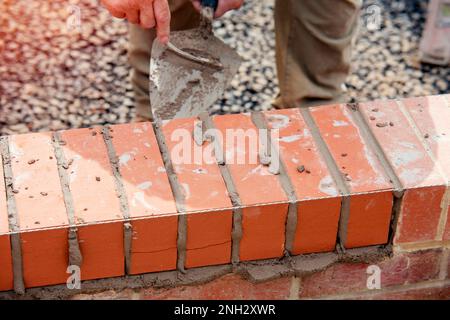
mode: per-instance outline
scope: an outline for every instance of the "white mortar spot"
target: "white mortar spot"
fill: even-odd
[[[334,185],[333,178],[332,180],[331,176],[326,176],[320,181],[319,186],[320,191],[330,196],[337,196],[338,194],[338,192]]]
[[[138,128],[134,128],[136,129],[133,129],[133,133],[137,134],[141,134],[144,132],[140,129]]]
[[[70,172],[69,177],[69,182],[72,183],[76,180],[78,176],[77,173],[78,169],[79,161],[81,158],[81,156],[80,155],[76,155],[73,157],[73,161],[72,164],[69,168]]]
[[[128,163],[131,159],[131,155],[129,153],[126,153],[122,154],[119,158],[119,166],[124,166],[128,164]]]
[[[298,140],[303,136],[301,135],[290,135],[292,136],[288,136],[280,138],[279,141],[284,142],[290,143]]]
[[[423,181],[425,177],[423,170],[419,168],[413,168],[415,169],[404,170],[399,176],[407,185],[408,183],[408,187],[412,187],[419,183]]]
[[[212,197],[216,197],[219,193],[219,192],[215,190],[216,191],[212,191],[210,195]]]
[[[400,141],[399,143],[400,145],[405,147],[409,149],[413,149],[415,148],[415,144],[405,141]]]
[[[183,187],[185,196],[185,199],[189,199],[191,196],[190,188],[188,184],[184,183],[182,183],[181,186]]]
[[[253,169],[242,178],[241,181],[244,181],[248,179],[251,175],[255,175],[256,174],[262,176],[272,175],[273,174],[269,172],[268,167],[266,167],[262,165],[259,165]]]
[[[131,203],[132,206],[134,207],[138,206],[138,202],[139,203],[147,209],[156,210],[156,208],[155,208],[149,204],[146,200],[144,192],[141,191],[139,192],[134,193]]]
[[[396,166],[404,166],[409,164],[410,163],[422,158],[423,157],[423,153],[415,150],[409,150],[407,151],[399,151],[395,152],[395,158],[394,162]]]
[[[349,126],[349,123],[345,121],[337,120],[333,120],[333,126],[336,127],[342,127]]]
[[[19,148],[14,142],[10,141],[9,149],[11,157],[14,157],[19,158],[24,155],[23,149]]]
[[[28,180],[31,176],[30,172],[26,172],[14,177],[14,185],[16,188],[20,188],[22,184]]]
[[[142,190],[146,190],[150,188],[152,185],[153,184],[149,181],[145,181],[147,182],[144,182],[138,185],[137,188]]]
[[[198,168],[191,171],[198,174],[207,174],[208,172],[208,171],[202,168]]]
[[[270,115],[268,118],[269,122],[271,122],[271,125],[273,129],[278,129],[285,128],[289,123],[289,117],[285,115]]]

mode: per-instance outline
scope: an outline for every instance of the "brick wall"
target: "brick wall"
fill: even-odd
[[[256,273],[266,273],[268,261],[283,261],[284,271],[256,283],[240,272],[225,275],[205,284],[180,282],[173,288],[148,288],[131,294],[141,297],[245,298],[388,297],[450,296],[448,279],[450,236],[449,206],[450,194],[450,95],[391,101],[379,101],[354,105],[335,105],[305,109],[278,110],[252,114],[240,114],[177,120],[161,123],[143,123],[1,137],[0,196],[0,291],[66,284],[68,265],[80,265],[82,280],[88,280],[164,272],[187,273],[225,265],[233,272],[250,263],[258,265]],[[368,267],[372,264],[364,255],[349,261],[353,251],[370,245],[383,250],[393,248],[393,253],[375,261],[381,272],[382,291],[367,290]],[[303,257],[314,256],[320,258],[331,254],[336,256],[334,262],[306,273],[292,270],[292,260],[302,265]],[[113,292],[109,296],[128,296]],[[276,264],[268,263],[276,271]]]

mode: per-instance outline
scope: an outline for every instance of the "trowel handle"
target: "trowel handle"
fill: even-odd
[[[218,0],[201,0],[201,6],[203,7],[207,7],[212,8],[214,12],[215,12],[218,6]]]

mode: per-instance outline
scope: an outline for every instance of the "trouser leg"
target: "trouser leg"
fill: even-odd
[[[276,0],[275,11],[277,67],[280,92],[280,96],[275,102],[275,106],[281,108],[309,105],[314,101],[337,101],[341,97],[343,84],[350,70],[350,63],[352,42],[357,30],[359,12],[361,5],[361,0]]]
[[[144,29],[138,26],[130,24],[129,35],[129,47],[128,52],[129,62],[132,68],[131,78],[135,99],[136,113],[139,118],[148,119],[152,119],[152,115],[151,110],[149,94],[149,64],[153,42],[156,37],[156,33],[155,29]],[[171,21],[171,31],[185,30],[196,27],[199,23],[200,17],[193,7],[189,0],[169,0],[172,18]]]

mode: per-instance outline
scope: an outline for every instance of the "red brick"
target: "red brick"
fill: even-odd
[[[21,234],[22,249],[23,273],[26,288],[66,283],[69,276],[66,272],[68,265],[68,239],[67,228],[62,229],[53,229],[37,232],[25,232]]]
[[[430,97],[425,97],[406,99],[400,102],[404,104],[414,121],[414,122],[427,142],[435,158],[445,172],[448,180],[450,181],[450,126],[449,122],[450,116],[450,111],[449,104],[443,96],[428,96]]]
[[[8,235],[0,235],[0,250],[1,254],[0,259],[0,271],[1,269],[0,278],[0,291],[12,290],[13,286],[12,260],[11,255],[10,243],[10,239]]]
[[[2,157],[0,153],[0,271],[0,291],[12,290],[13,286],[13,280],[12,265],[11,250],[9,232],[9,228],[7,208],[6,199],[6,193],[4,181]]]
[[[206,142],[200,147],[194,142],[193,135],[195,123],[195,118],[189,119],[179,119],[164,123],[162,127],[166,142],[178,180],[183,189],[185,196],[185,207],[188,214],[187,219],[186,268],[230,263],[231,258],[232,205],[223,179],[215,158],[206,156],[208,150],[212,150],[210,142]],[[183,159],[178,152],[179,148],[183,144],[192,152],[189,158]],[[205,158],[195,159],[195,153],[204,154]],[[207,211],[200,213],[195,211]]]
[[[380,268],[381,272],[381,287],[384,288],[392,286],[401,285],[405,284],[408,279],[409,269],[410,260],[407,255],[396,255],[391,258],[377,264]]]
[[[347,228],[347,238],[344,245],[348,248],[387,243],[393,201],[392,186],[376,156],[364,140],[357,126],[353,121],[346,105],[334,105],[311,109],[311,113],[342,175],[347,175],[348,185],[351,193],[349,218]]]
[[[292,278],[288,277],[278,279],[262,283],[255,284],[243,279],[239,275],[229,274],[208,283],[200,285],[178,287],[171,289],[146,289],[144,292],[144,299],[159,300],[173,299],[204,300],[275,300],[286,299],[289,297]]]
[[[402,101],[410,114],[425,140],[430,150],[446,176],[446,180],[450,182],[450,126],[449,122],[450,116],[450,102],[446,100],[444,96],[431,96],[408,99]],[[447,224],[443,236],[444,240],[450,240],[450,224],[447,217]],[[450,213],[450,206],[448,209]]]
[[[401,215],[398,223],[395,243],[412,242],[429,240],[433,240],[435,238],[441,212],[441,202],[445,192],[445,187],[429,186],[431,187],[424,187],[407,190],[404,195],[401,207]]]
[[[301,283],[300,298],[309,298],[332,295],[343,293],[347,293],[355,291],[365,290],[367,287],[367,279],[369,275],[366,272],[368,264],[360,263],[340,263],[330,267],[324,271],[315,273],[302,279]]]
[[[214,214],[200,213],[190,214],[187,221],[188,227],[186,266],[188,268],[209,265],[225,264],[230,263],[231,257],[231,246],[232,212],[229,210],[212,213]],[[211,243],[211,240],[217,240],[206,247],[201,246],[207,243]]]
[[[283,256],[285,239],[285,226],[288,204],[288,200],[281,186],[277,175],[271,174],[266,166],[260,164],[257,156],[258,152],[258,130],[254,125],[249,114],[215,116],[213,120],[217,129],[222,133],[227,164],[244,208],[242,222],[243,235],[240,244],[240,260],[253,260],[279,257]],[[240,136],[246,138],[241,141],[246,145],[238,146],[233,136],[227,133],[227,129],[242,130]],[[241,163],[238,155],[244,155],[245,162]],[[244,137],[246,132],[252,135],[252,139]]]
[[[446,278],[449,279],[450,279],[450,254],[447,254],[447,265]],[[450,249],[445,249],[448,250]]]
[[[415,283],[435,279],[438,277],[440,269],[440,263],[442,254],[440,250],[425,250],[407,254],[406,255],[409,260],[408,263],[408,276],[407,283]]]
[[[446,182],[440,174],[438,169],[415,134],[407,119],[402,113],[395,101],[377,101],[379,102],[361,104],[360,108],[399,178],[406,190],[403,200],[395,242],[400,243],[433,240],[435,239],[441,212],[440,206],[445,189]],[[389,124],[381,127],[380,124]]]
[[[312,137],[309,129],[306,125],[298,109],[284,109],[264,113],[270,129],[279,129],[279,138],[280,156],[286,167],[286,171],[295,190],[298,202],[297,225],[292,253],[297,254],[318,252],[333,251],[336,244],[337,233],[341,202],[341,198],[329,171]],[[298,168],[303,165],[309,172],[299,173]]]
[[[378,264],[381,269],[381,284],[382,288],[392,286],[417,283],[429,280],[436,280],[439,274],[441,253],[440,250],[424,250],[426,251],[421,251],[410,253],[399,254]]]
[[[136,274],[176,269],[177,251],[177,211],[168,178],[165,171],[164,165],[152,127],[151,123],[135,123],[127,125],[117,125],[111,127],[112,142],[119,161],[119,169],[127,198],[129,207],[129,214],[132,219],[133,233],[131,259],[131,274]]]
[[[443,236],[443,240],[450,240],[450,205],[449,205],[447,213],[447,220]]]
[[[436,285],[438,286],[431,288],[427,288],[407,289],[403,291],[393,292],[384,292],[366,298],[373,300],[448,300],[450,296],[450,286],[447,285],[443,286]]]
[[[74,204],[75,218],[78,226],[78,236],[83,257],[83,263],[81,267],[81,276],[83,280],[119,276],[124,275],[123,228],[123,218],[118,197],[115,188],[115,183],[105,144],[103,140],[100,128],[91,129],[79,129],[60,132],[63,143],[62,148],[67,161],[73,161],[67,171],[69,178],[69,185]]]
[[[14,194],[21,234],[24,283],[26,287],[34,287],[54,284],[65,283],[68,276],[66,272],[67,266],[67,234],[68,220],[55,157],[53,152],[52,137],[50,133],[38,133],[22,135],[10,136],[10,142],[11,164],[14,178],[13,185],[18,192]]]
[[[379,267],[381,272],[381,289],[390,287],[416,283],[437,279],[439,273],[441,252],[438,250],[428,250],[411,253],[400,254],[395,256],[373,264]],[[300,297],[307,298],[342,294],[360,291],[367,291],[367,280],[371,274],[367,274],[367,268],[372,264],[364,263],[339,263],[330,267],[323,271],[315,273],[302,279],[302,287],[300,291]]]

